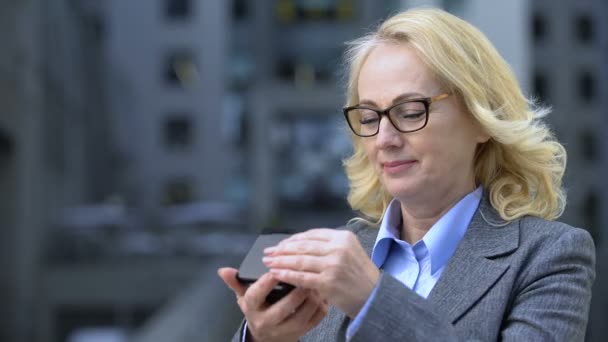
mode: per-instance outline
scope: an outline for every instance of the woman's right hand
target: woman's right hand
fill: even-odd
[[[286,341],[295,341],[318,324],[325,316],[328,310],[328,304],[316,292],[300,288],[296,288],[283,298],[272,305],[268,305],[265,301],[266,297],[279,282],[269,273],[265,274],[253,284],[247,288],[240,284],[236,278],[237,270],[233,268],[222,268],[217,271],[220,277],[236,294],[237,302],[247,321],[248,341],[263,342]]]

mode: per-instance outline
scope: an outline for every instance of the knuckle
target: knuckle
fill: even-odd
[[[307,252],[307,246],[303,243],[298,243],[295,248],[296,252],[300,254],[303,254]]]
[[[335,266],[337,266],[343,263],[346,258],[348,252],[347,250],[344,246],[340,246],[336,249],[335,258],[332,260]]]
[[[308,291],[304,289],[302,289],[302,290],[298,292],[297,297],[297,301],[300,302],[304,300],[308,295]]]
[[[303,260],[301,258],[295,257],[292,259],[292,263],[294,267],[294,268],[298,269],[302,269],[303,265]]]
[[[354,240],[352,239],[356,239],[356,238],[355,234],[350,231],[342,231],[340,236],[341,238],[340,240],[344,242],[349,242]]]
[[[248,308],[247,305],[243,299],[244,298],[239,298],[237,301],[237,303],[244,315],[245,314],[248,312]]]
[[[338,257],[332,258],[330,258],[327,262],[327,269],[331,269],[329,270],[335,269],[340,267],[340,260],[339,255]]]
[[[341,245],[336,245],[333,249],[333,255],[335,255],[337,257],[341,256],[343,253],[343,249],[345,248]]]
[[[336,273],[329,273],[324,276],[324,278],[321,282],[319,289],[322,293],[327,293],[327,290],[334,284],[338,281],[338,276],[337,278]]]
[[[264,331],[269,327],[268,322],[269,321],[265,318],[258,318],[260,319],[256,320],[256,325],[255,323],[256,330]]]

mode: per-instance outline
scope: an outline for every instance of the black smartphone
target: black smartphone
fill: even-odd
[[[237,280],[243,285],[248,286],[252,284],[264,274],[270,270],[265,265],[262,260],[265,248],[277,245],[281,241],[292,235],[290,234],[280,234],[263,234],[258,237],[240,265],[237,275]],[[289,293],[295,286],[281,282],[270,292],[266,299],[266,303],[273,304]]]

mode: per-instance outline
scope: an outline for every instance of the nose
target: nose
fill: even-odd
[[[386,148],[390,147],[401,146],[403,142],[402,139],[402,133],[397,130],[386,116],[383,116],[380,120],[378,133],[376,136],[376,145],[380,148]]]

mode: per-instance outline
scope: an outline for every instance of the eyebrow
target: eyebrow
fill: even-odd
[[[392,104],[394,104],[404,100],[421,98],[425,98],[426,96],[420,93],[414,92],[407,92],[409,93],[404,93],[399,95],[392,100]],[[374,106],[379,107],[377,106],[379,105],[372,100],[364,99],[360,101],[359,100],[359,104],[365,104]]]

